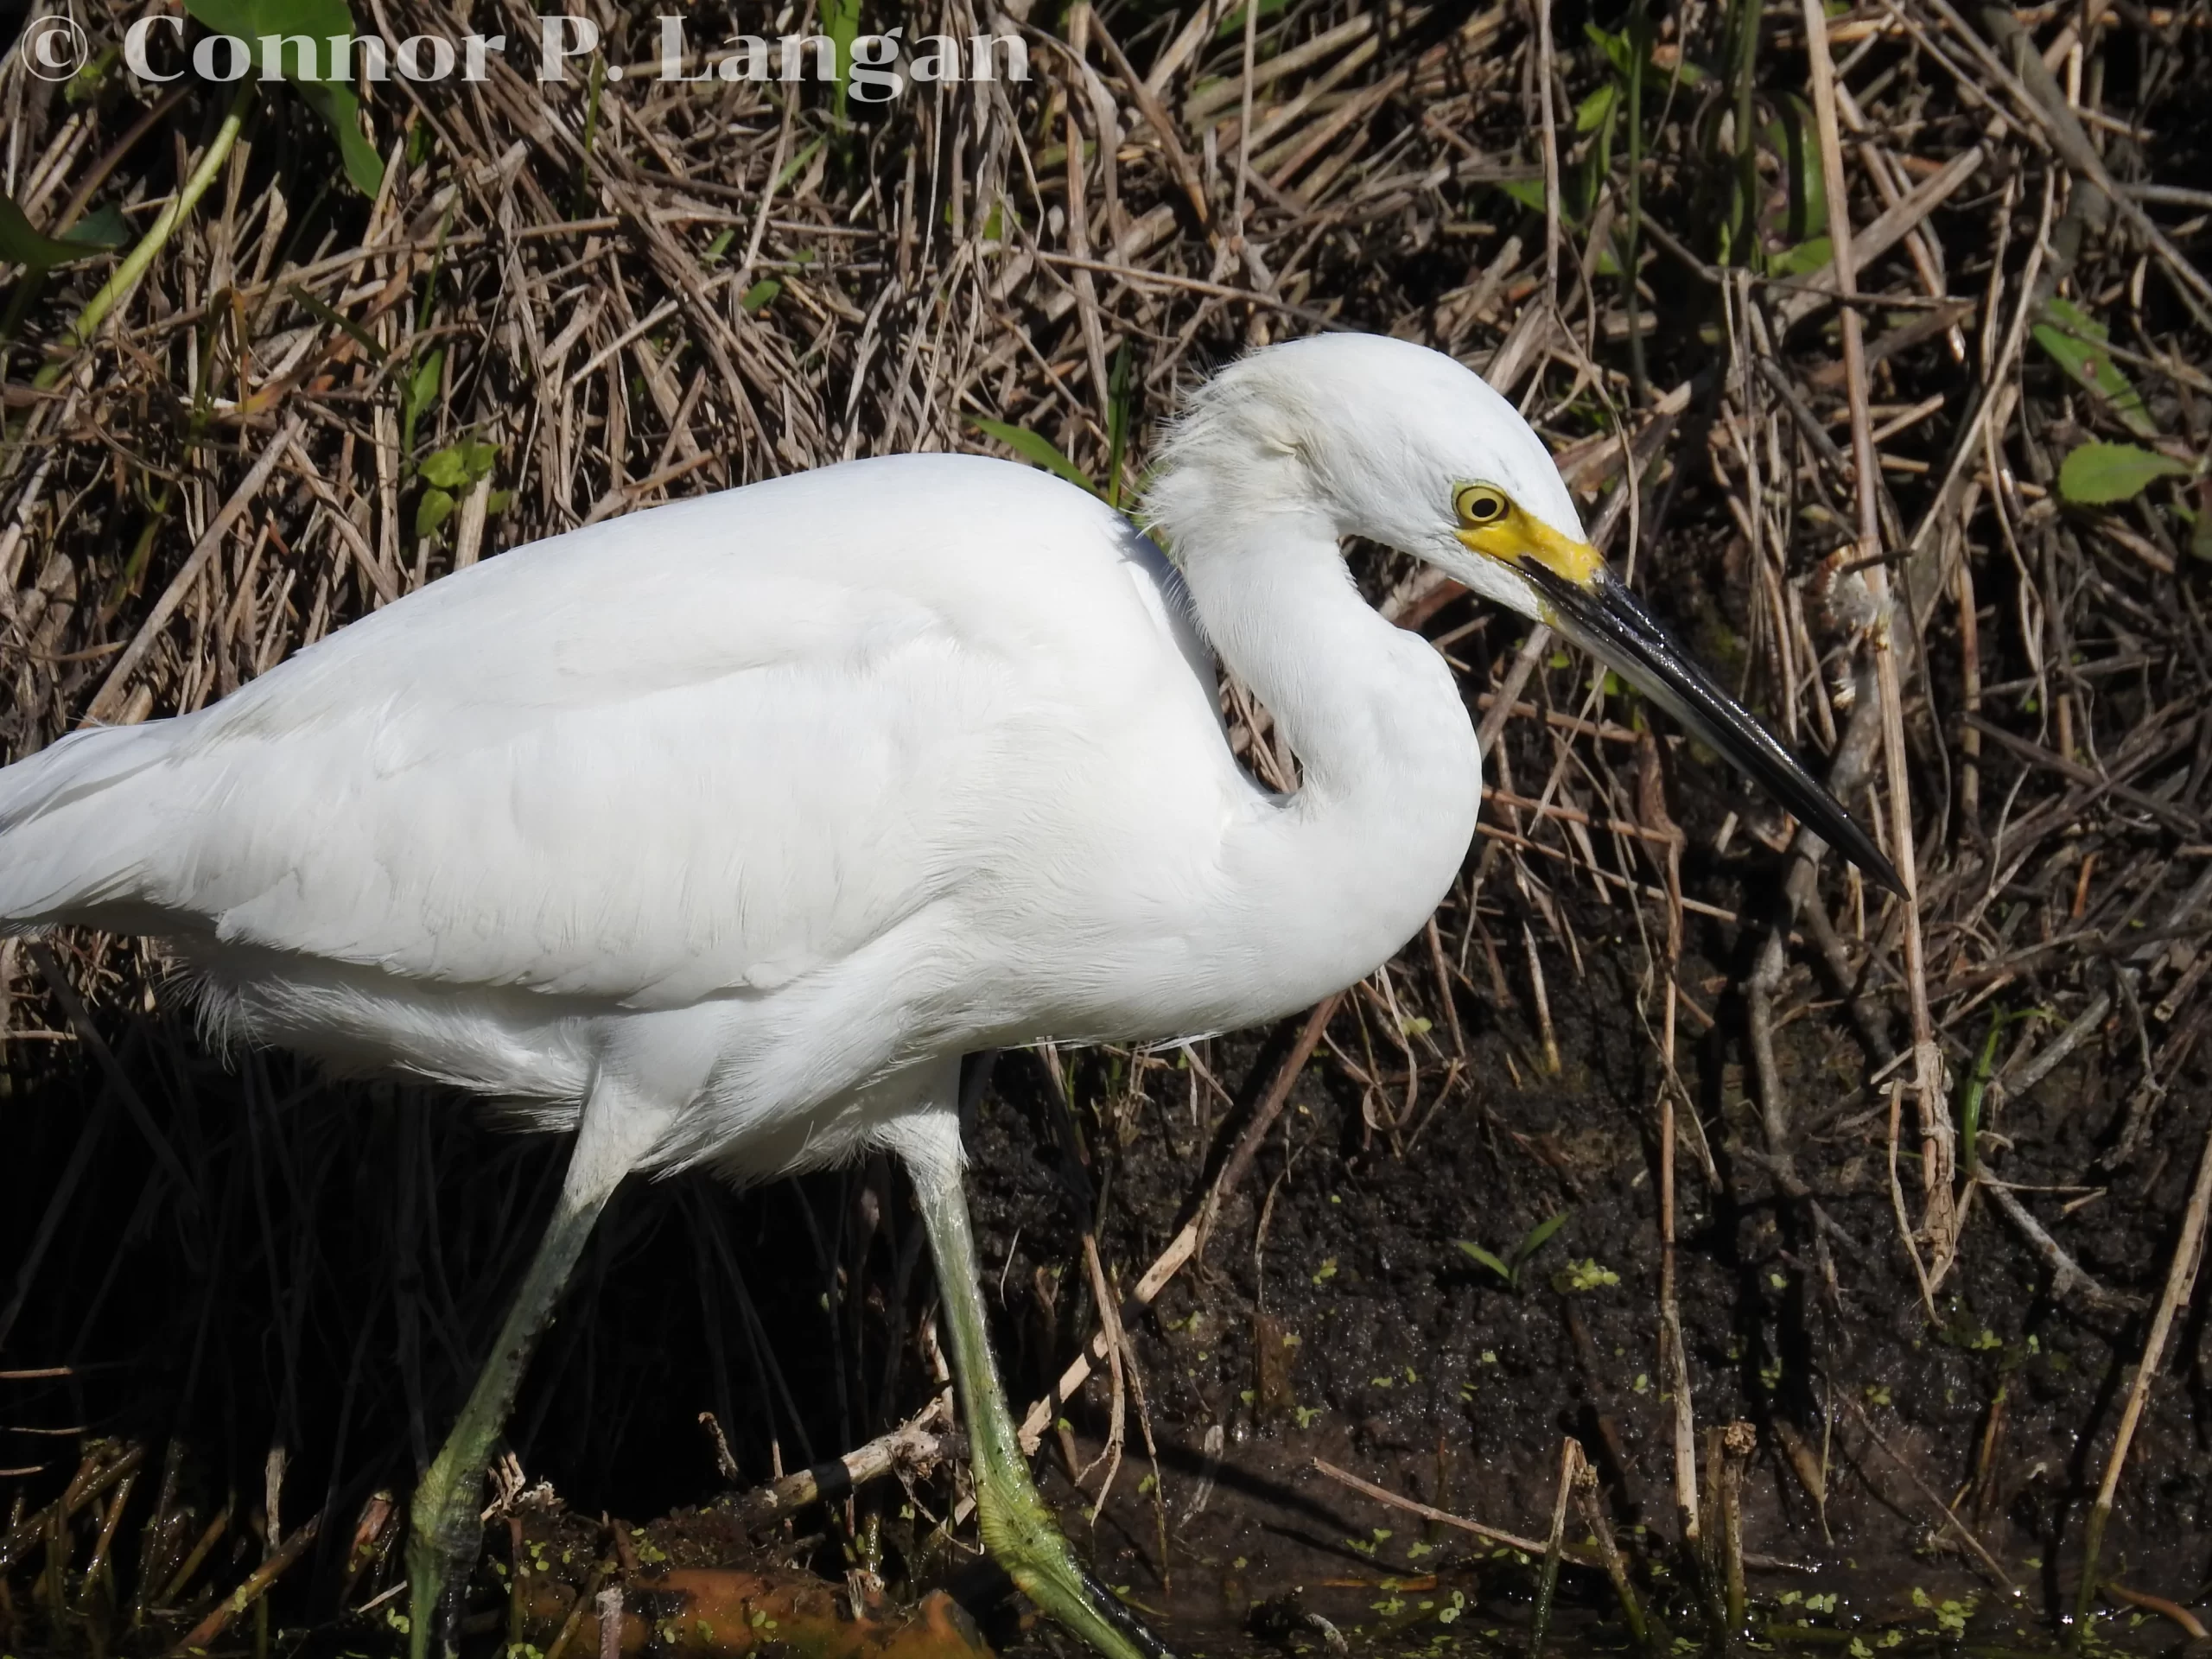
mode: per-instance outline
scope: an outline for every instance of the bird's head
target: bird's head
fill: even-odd
[[[1543,442],[1507,400],[1454,359],[1409,342],[1374,335],[1337,333],[1268,346],[1229,366],[1198,390],[1166,438],[1146,508],[1175,547],[1193,549],[1247,539],[1253,527],[1298,519],[1338,537],[1362,536],[1430,562],[1484,598],[1548,625],[1600,659],[1753,779],[1879,883],[1902,893],[1898,874],[1870,836],[1796,758],[1675,644],[1586,538],[1572,498]]]

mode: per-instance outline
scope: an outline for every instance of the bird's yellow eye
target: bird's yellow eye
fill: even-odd
[[[1463,522],[1474,527],[1492,524],[1503,520],[1510,511],[1510,502],[1502,491],[1488,485],[1469,485],[1462,487],[1455,495],[1455,510]]]

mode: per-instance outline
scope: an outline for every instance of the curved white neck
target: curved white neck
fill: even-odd
[[[1480,794],[1479,754],[1471,722],[1446,664],[1427,643],[1386,621],[1363,600],[1349,580],[1332,525],[1315,513],[1262,514],[1184,551],[1183,571],[1200,620],[1224,662],[1264,703],[1301,765],[1303,786],[1260,812],[1228,852],[1226,874],[1269,959],[1256,965],[1288,1013],[1372,971],[1419,930],[1456,878],[1472,836]]]

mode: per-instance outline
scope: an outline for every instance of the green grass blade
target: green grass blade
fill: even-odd
[[[969,416],[971,425],[1003,443],[1024,459],[1061,477],[1096,495],[1103,495],[1093,480],[1046,438],[1025,429],[978,416]]]
[[[1510,1285],[1516,1283],[1516,1273],[1502,1259],[1477,1243],[1465,1240],[1454,1240],[1457,1248],[1478,1262],[1491,1270]]]
[[[1516,1266],[1528,1261],[1554,1236],[1571,1217],[1573,1211],[1561,1211],[1541,1223],[1526,1236],[1516,1248],[1515,1257]]]

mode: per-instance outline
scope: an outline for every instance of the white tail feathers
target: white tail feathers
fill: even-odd
[[[161,721],[128,727],[97,728],[70,734],[46,749],[0,771],[0,931],[11,931],[89,918],[86,912],[132,900],[131,878],[139,863],[139,837],[158,831],[142,814],[116,810],[115,787],[162,760],[173,749],[173,721]]]

